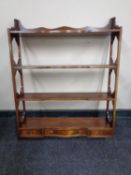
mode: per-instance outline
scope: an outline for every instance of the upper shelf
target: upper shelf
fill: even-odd
[[[20,21],[21,20],[14,19],[14,25],[13,27],[9,29],[9,33],[12,34],[17,34],[21,36],[78,36],[95,35],[103,35],[112,33],[116,33],[120,32],[121,28],[120,26],[116,25],[115,18],[114,16],[113,18],[111,18],[106,26],[97,28],[98,27],[91,27],[87,26],[82,28],[76,28],[68,27],[64,26],[56,28],[47,28],[43,27],[33,28],[29,29],[24,27],[23,26]]]

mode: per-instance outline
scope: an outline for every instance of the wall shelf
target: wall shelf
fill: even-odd
[[[111,18],[106,26],[97,28],[93,27],[73,28],[64,26],[53,29],[42,27],[32,29],[28,29],[24,27],[19,20],[15,19],[14,22],[14,26],[8,29],[8,35],[10,56],[12,75],[13,86],[15,103],[16,111],[16,123],[18,136],[21,138],[33,138],[56,137],[62,137],[66,138],[75,137],[105,138],[112,137],[115,131],[116,115],[116,105],[118,86],[118,82],[120,59],[121,42],[122,34],[122,29],[120,26],[116,25],[115,18]],[[25,37],[79,37],[98,36],[107,36],[107,34],[110,38],[109,50],[109,63],[105,65],[69,65],[22,65],[21,44],[21,38]],[[23,69],[30,69],[28,70],[37,69],[100,69],[108,69],[108,77],[107,92],[60,92],[56,93],[52,92],[45,93],[45,92],[40,93],[24,92],[24,83],[23,78],[24,74]],[[105,101],[106,105],[105,116],[97,117],[81,117],[72,118],[67,116],[63,118],[59,117],[32,117],[27,115],[26,101],[88,101]],[[13,39],[15,41],[18,47],[18,58],[17,63],[14,59]],[[20,76],[21,91],[17,93],[17,89],[16,74],[18,72]],[[112,59],[114,50],[113,45],[115,39],[117,39],[117,55],[115,59],[116,60]],[[115,76],[114,88],[113,91],[111,87],[112,82],[111,77],[113,71]],[[19,105],[22,101],[23,110],[20,112]],[[113,111],[110,111],[110,103],[112,106]]]

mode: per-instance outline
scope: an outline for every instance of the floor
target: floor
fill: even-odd
[[[89,139],[85,138],[63,139],[54,139],[32,140],[18,140],[16,136],[15,129],[15,117],[0,117],[0,175],[97,175],[131,175],[131,118],[123,117],[124,118],[117,117],[117,126],[116,135],[114,139]]]

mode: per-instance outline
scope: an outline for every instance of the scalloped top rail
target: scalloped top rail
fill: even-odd
[[[91,27],[87,26],[82,28],[75,28],[64,26],[56,28],[47,28],[43,27],[33,28],[26,28],[21,24],[20,20],[16,19],[14,19],[14,25],[13,27],[9,29],[9,33],[14,34],[19,34],[23,36],[35,36],[39,35],[48,36],[66,36],[71,35],[80,36],[93,34],[105,34],[116,33],[120,32],[121,28],[120,26],[116,25],[116,21],[114,16],[113,18],[111,18],[106,26],[97,28],[98,27]]]

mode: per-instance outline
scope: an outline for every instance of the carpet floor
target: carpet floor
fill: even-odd
[[[15,127],[15,117],[0,117],[0,175],[131,175],[131,118],[121,118],[117,119],[117,123],[116,136],[112,139],[90,139],[84,138],[62,139],[53,139],[31,140],[18,140],[16,136]]]

